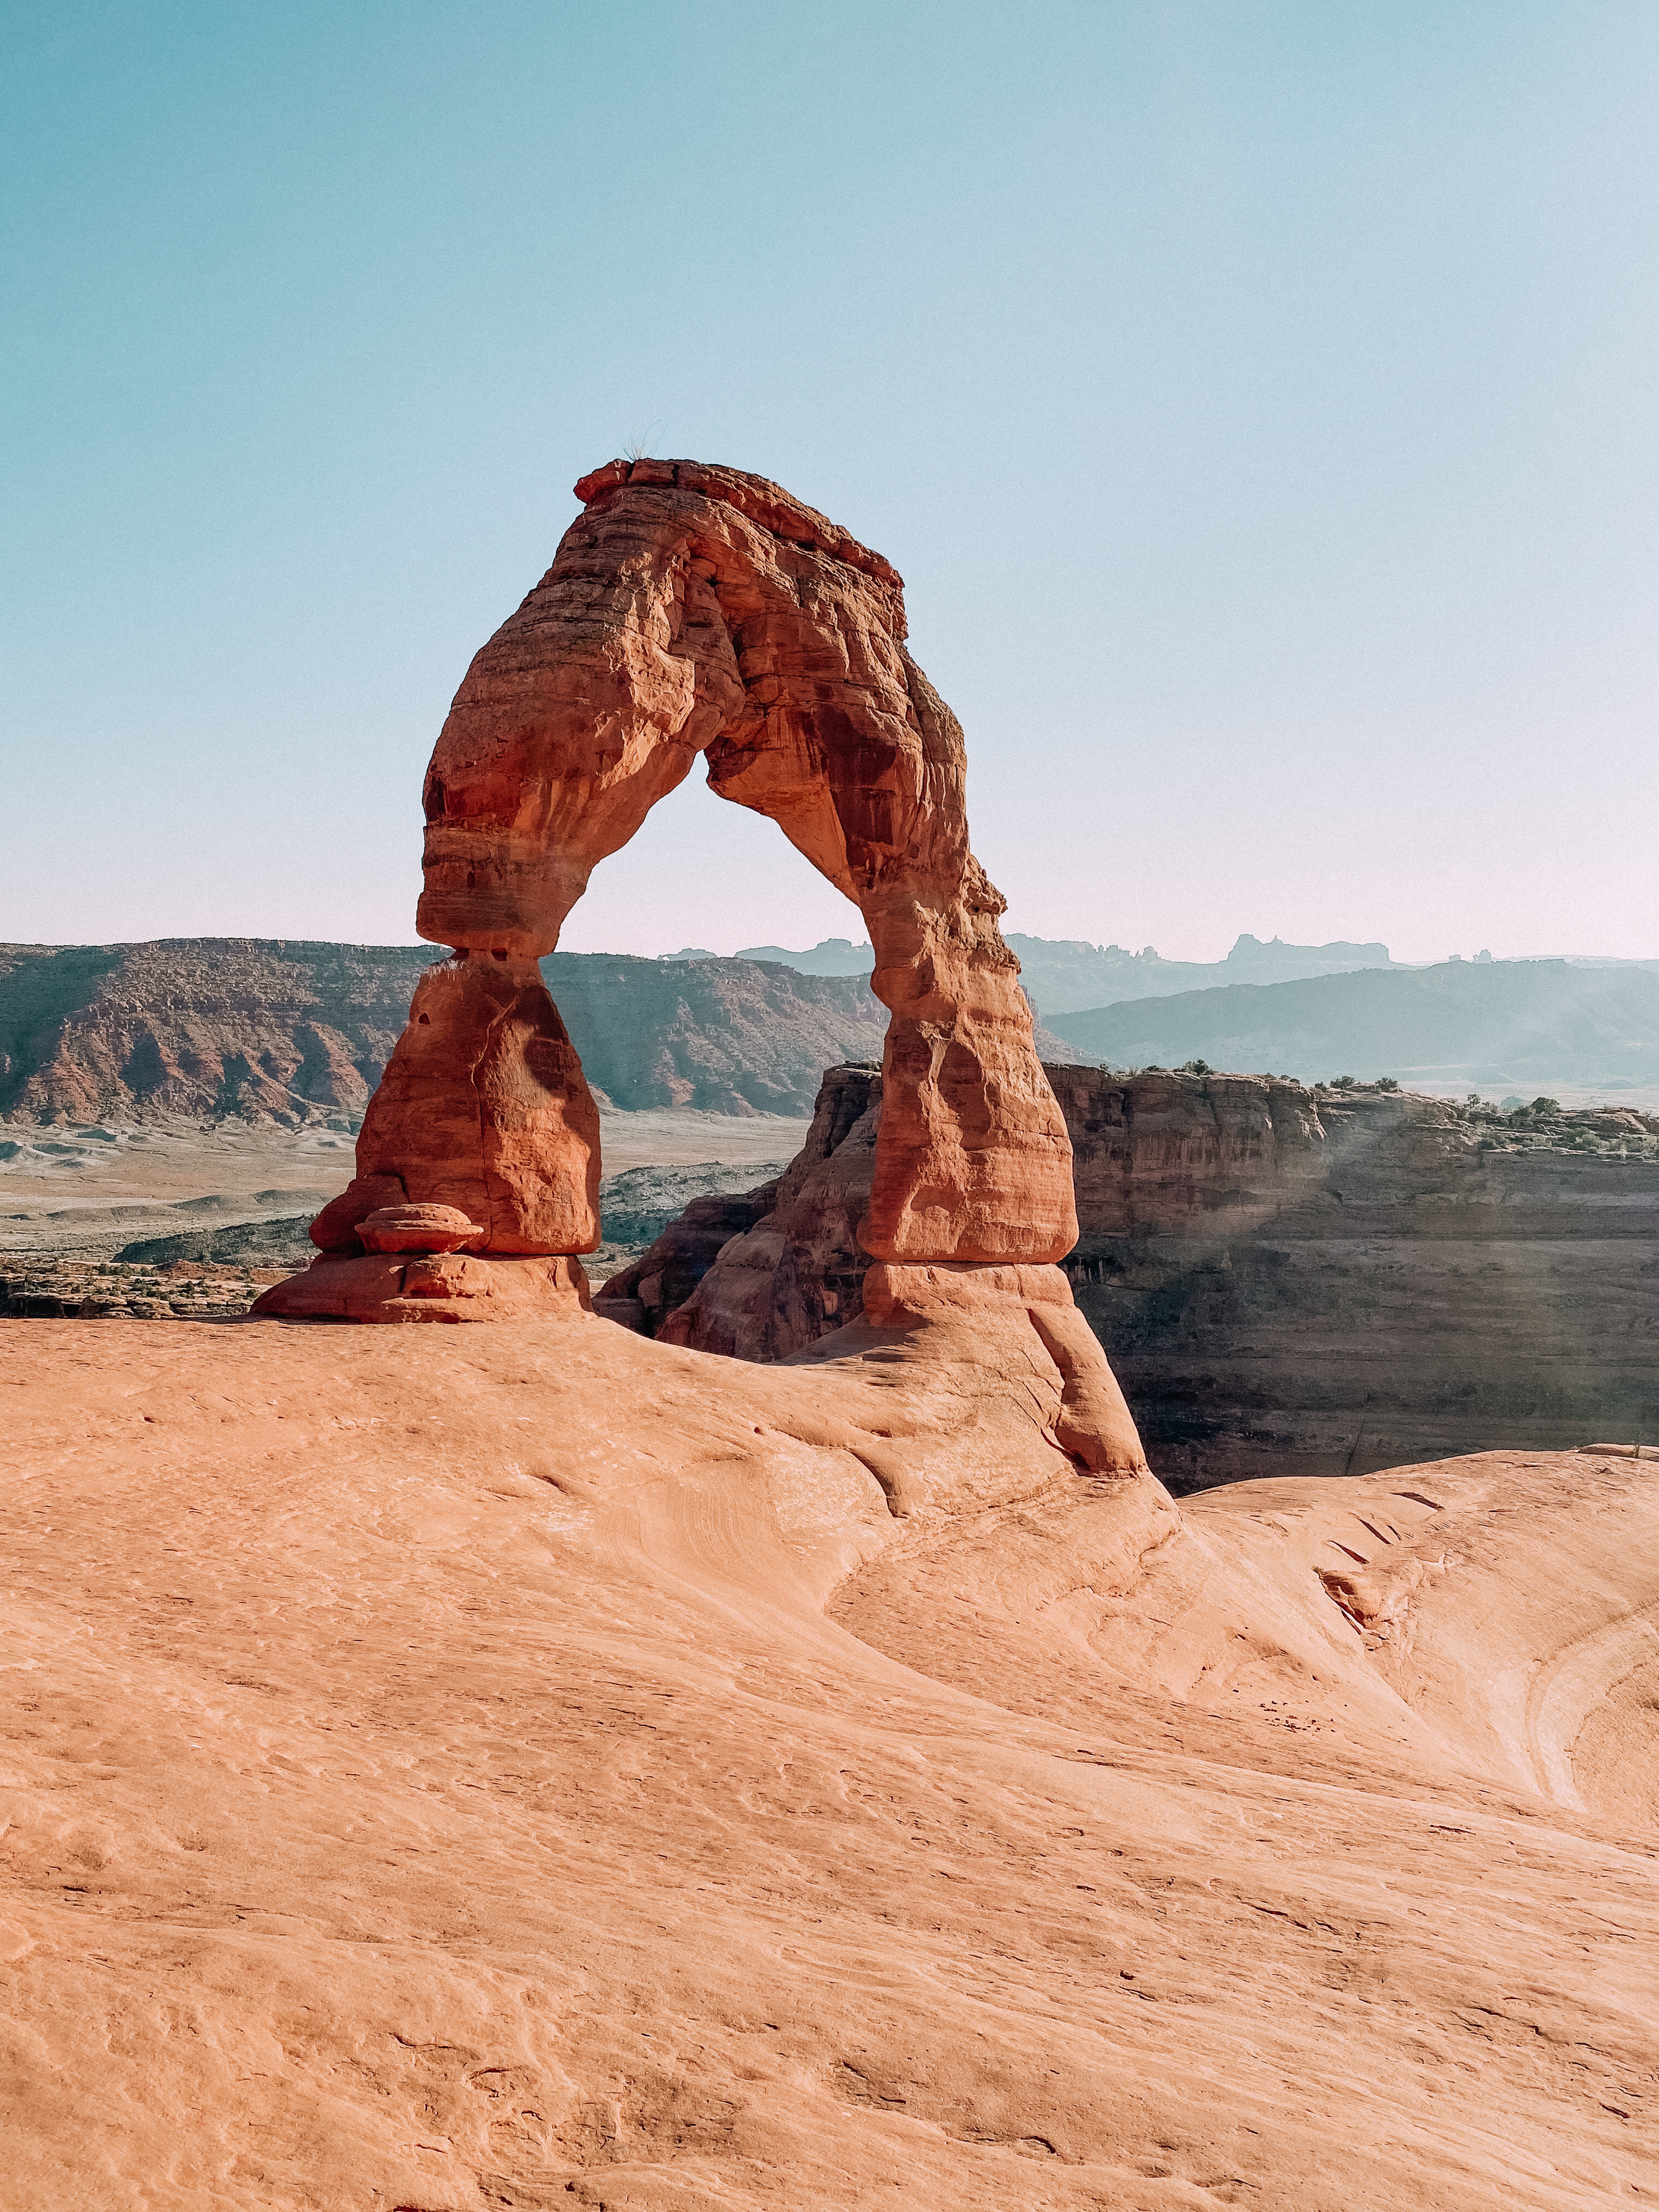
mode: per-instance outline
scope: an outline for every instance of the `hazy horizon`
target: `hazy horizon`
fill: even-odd
[[[1451,950],[1425,960],[1407,959],[1384,940],[1358,939],[1342,933],[1322,940],[1295,940],[1257,932],[1232,932],[1220,950],[1176,954],[1161,946],[1130,945],[1102,938],[1056,939],[1019,929],[1005,915],[1003,933],[1052,944],[1082,944],[1098,951],[1116,950],[1131,955],[1152,954],[1161,960],[1200,965],[1222,964],[1242,936],[1254,937],[1263,946],[1279,942],[1293,950],[1320,950],[1328,945],[1383,942],[1394,968],[1419,969],[1461,960],[1473,963],[1487,953],[1495,964],[1559,960],[1639,965],[1659,963],[1659,956],[1602,954],[1570,946],[1499,954],[1485,945]],[[72,950],[173,941],[337,943],[368,948],[400,949],[427,945],[435,951],[442,949],[411,932],[376,938],[320,937],[313,933],[218,929],[194,931],[160,931],[142,938],[127,934],[94,939],[59,939],[0,938],[0,947],[25,951]],[[855,950],[868,944],[868,932],[860,927],[825,933],[810,944],[791,945],[778,939],[724,946],[686,944],[641,952],[630,945],[561,944],[557,950],[662,959],[697,955],[732,957],[775,945],[781,951],[806,955],[831,942],[850,943]]]
[[[422,769],[470,657],[544,572],[575,508],[574,477],[632,442],[770,475],[889,556],[906,576],[913,649],[967,730],[974,842],[1019,932],[1218,960],[1237,935],[1387,942],[1395,957],[1659,957],[1649,878],[1659,768],[1659,440],[1654,389],[1659,12],[1633,3],[1314,10],[1260,3],[873,7],[798,15],[736,0],[712,13],[374,1],[244,13],[108,3],[12,16],[0,30],[3,453],[11,523],[0,558],[9,840],[0,939],[46,944],[217,934],[413,943]],[[714,800],[696,774],[596,875],[564,946],[645,952],[862,936],[862,920],[764,821]]]

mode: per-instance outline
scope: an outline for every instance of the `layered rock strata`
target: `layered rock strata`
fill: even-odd
[[[576,1255],[597,1244],[598,1119],[574,1054],[536,971],[599,862],[622,847],[703,753],[714,791],[767,816],[864,914],[875,953],[872,988],[890,1014],[883,1056],[883,1112],[856,1237],[864,1256],[914,1269],[905,1312],[955,1306],[960,1285],[930,1269],[993,1267],[979,1291],[1017,1330],[1040,1336],[1035,1312],[1070,1297],[1058,1273],[1042,1288],[1016,1270],[1051,1267],[1075,1243],[1070,1150],[1064,1121],[1034,1047],[1031,1012],[996,923],[1005,904],[969,848],[962,729],[908,652],[902,580],[890,564],[774,484],[718,466],[650,460],[611,464],[575,487],[586,507],[539,585],[477,656],[457,696],[428,768],[420,934],[454,952],[426,976],[364,1124],[354,1187],[320,1217],[313,1235],[330,1255],[350,1255],[368,1214],[401,1202],[455,1206],[483,1227],[483,1255]],[[341,1273],[322,1263],[318,1282],[261,1301],[267,1313],[308,1311]],[[1094,1455],[1103,1468],[1143,1464],[1119,1424]]]

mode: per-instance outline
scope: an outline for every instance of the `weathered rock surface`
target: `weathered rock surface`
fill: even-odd
[[[596,863],[623,845],[703,751],[715,791],[767,815],[865,914],[875,952],[874,991],[892,1014],[884,1048],[885,1113],[861,1243],[878,1259],[1051,1262],[1075,1237],[1066,1131],[1032,1043],[1031,1014],[995,922],[1004,903],[968,849],[964,747],[959,726],[908,653],[901,580],[887,563],[773,483],[689,461],[616,463],[577,486],[587,505],[542,581],[474,659],[435,748],[426,785],[426,881],[416,925],[432,940],[520,963],[548,952]]]
[[[1528,1442],[1566,1446],[1653,1425],[1659,1361],[1659,1159],[1580,1152],[1576,1123],[1562,1123],[1559,1148],[1535,1149],[1523,1115],[1503,1119],[1407,1094],[1312,1092],[1262,1079],[1148,1076],[1130,1081],[1052,1069],[1073,1136],[1081,1233],[1067,1270],[1152,1447],[1155,1465],[1180,1487],[1286,1472],[1328,1474]]]
[[[599,1244],[599,1123],[598,1111],[574,1048],[533,963],[485,957],[459,957],[429,969],[416,988],[410,1019],[366,1115],[356,1147],[359,1178],[398,1177],[410,1201],[457,1207],[485,1228],[484,1249],[495,1254],[585,1253]]]
[[[494,1258],[453,1249],[420,1255],[406,1249],[356,1255],[320,1254],[307,1270],[264,1291],[250,1310],[258,1317],[289,1320],[324,1319],[392,1323],[519,1322],[563,1310],[591,1310],[592,1301],[585,1273],[575,1257]]]
[[[1257,2203],[1275,2212],[1595,2212],[1644,2201],[1659,2160],[1656,1491],[1650,1463],[1515,1453],[1353,1480],[1249,1483],[1172,1507],[1154,1484],[1085,1480],[1050,1440],[1063,1394],[1048,1358],[987,1374],[975,1330],[948,1360],[872,1328],[858,1356],[769,1367],[702,1358],[576,1313],[510,1329],[427,1330],[3,1321],[0,1492],[8,1573],[0,1911],[8,2036],[0,2098],[6,2212],[224,2212],[228,2206],[791,2212],[1070,2212]]]
[[[857,1241],[872,1181],[882,1078],[873,1067],[849,1066],[826,1070],[805,1141],[785,1173],[744,1194],[694,1201],[654,1242],[643,1258],[610,1279],[600,1294],[602,1300],[638,1302],[641,1312],[625,1316],[646,1333],[700,1349],[748,1358],[780,1359],[861,1316],[868,1257]]]
[[[1581,1120],[1487,1115],[1410,1094],[1316,1091],[1263,1078],[1152,1074],[1125,1080],[1095,1069],[1048,1067],[1073,1143],[1080,1240],[1065,1263],[1078,1305],[1109,1354],[1158,1472],[1182,1490],[1254,1474],[1352,1472],[1412,1458],[1514,1444],[1532,1435],[1565,1446],[1613,1431],[1659,1432],[1659,1313],[1653,1294],[1659,1236],[1659,1160],[1579,1151]],[[705,1224],[694,1245],[678,1223],[612,1288],[635,1298],[652,1286],[635,1325],[695,1347],[763,1360],[787,1358],[842,1322],[857,1253],[854,1235],[880,1113],[879,1082],[868,1069],[830,1070],[811,1136],[786,1177],[750,1194],[748,1221],[733,1207],[720,1241]],[[1647,1143],[1639,1120],[1604,1116],[1609,1142]]]
[[[357,1176],[313,1224],[312,1237],[325,1253],[349,1255],[366,1246],[364,1223],[394,1213],[416,1239],[423,1220],[432,1231],[424,1249],[438,1254],[453,1249],[448,1216],[468,1226],[468,1241],[494,1256],[579,1254],[599,1245],[599,1115],[563,1026],[532,963],[461,957],[428,968],[417,985],[408,1023],[367,1112],[357,1145]],[[329,1310],[319,1299],[337,1297],[339,1318],[373,1319],[367,1300],[373,1269],[315,1268],[264,1295],[258,1310],[274,1316],[315,1317]],[[459,1296],[470,1300],[467,1318],[505,1318],[525,1311],[533,1284],[545,1280],[550,1297],[562,1298],[564,1286],[545,1270],[512,1276],[510,1288],[441,1292],[390,1289],[388,1320],[406,1318],[400,1304],[415,1296]]]
[[[487,1232],[457,1207],[429,1204],[392,1204],[370,1213],[357,1224],[358,1239],[368,1254],[416,1253],[431,1255],[481,1246]]]

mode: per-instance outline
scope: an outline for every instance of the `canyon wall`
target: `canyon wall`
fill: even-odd
[[[1048,1067],[1072,1137],[1079,1238],[1065,1263],[1075,1297],[1113,1363],[1158,1474],[1183,1492],[1255,1474],[1352,1473],[1468,1450],[1659,1436],[1659,1123],[1626,1113],[1498,1115],[1407,1093],[1316,1091],[1266,1078],[1156,1074],[1125,1079],[1089,1067]],[[692,1254],[688,1216],[601,1294],[601,1309],[652,1334],[745,1358],[783,1358],[856,1316],[859,1206],[880,1109],[878,1074],[848,1066],[826,1074],[811,1139],[787,1176],[734,1206],[724,1244],[711,1221]]]

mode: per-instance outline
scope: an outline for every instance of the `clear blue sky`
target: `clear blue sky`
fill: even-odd
[[[907,577],[915,650],[968,729],[975,844],[1024,930],[1217,957],[1237,933],[1386,939],[1401,957],[1569,950],[1657,957],[1659,6],[1595,0],[1081,5],[744,4],[76,4],[5,9],[0,42],[4,841],[0,938],[55,942],[203,933],[411,939],[422,766],[471,653],[544,569],[574,509],[572,480],[633,441],[771,475],[891,557]],[[859,933],[857,918],[767,824],[709,798],[697,777],[598,876],[564,942],[643,951]]]

